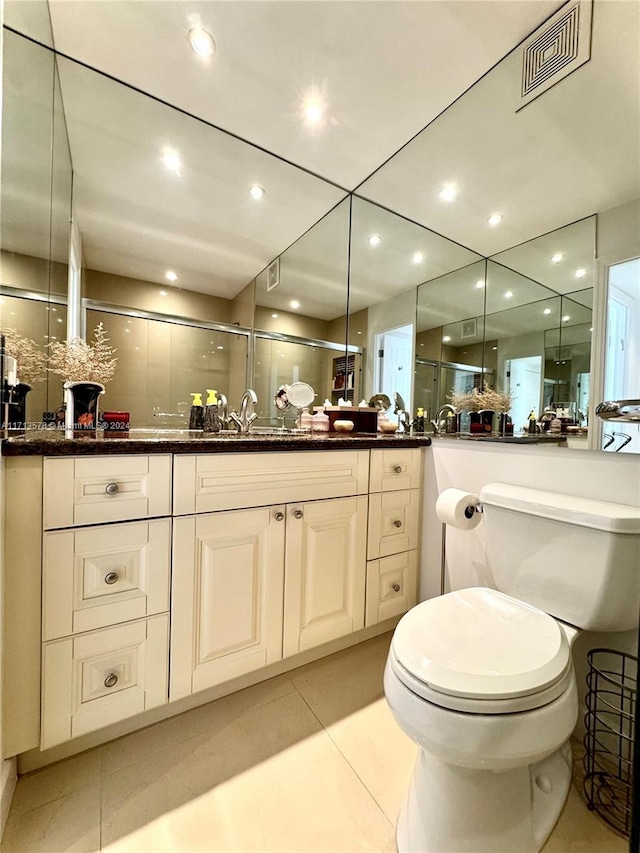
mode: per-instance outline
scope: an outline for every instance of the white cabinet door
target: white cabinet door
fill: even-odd
[[[48,532],[44,534],[43,570],[43,640],[49,640],[125,622],[166,611],[169,607],[171,519],[154,520]]]
[[[364,601],[366,562],[367,496],[360,496],[287,505],[287,543],[285,565],[285,598],[284,653],[285,657],[353,632],[364,626]]]
[[[120,721],[167,702],[168,658],[168,613],[43,644],[42,666],[42,713],[41,750]]]
[[[281,659],[282,644],[285,506],[277,506],[257,509],[230,511],[174,519],[170,699],[174,700],[218,684]]]

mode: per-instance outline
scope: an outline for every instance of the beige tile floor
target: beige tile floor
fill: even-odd
[[[394,823],[407,785],[416,749],[391,718],[382,694],[382,672],[391,635],[385,635],[27,776],[20,778],[1,847],[7,853],[34,851],[149,851],[206,851],[290,853],[316,852],[394,851]],[[575,789],[544,853],[627,853],[627,842],[613,834],[584,804]]]

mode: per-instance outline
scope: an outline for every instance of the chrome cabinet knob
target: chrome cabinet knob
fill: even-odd
[[[280,522],[284,520],[284,513],[280,511],[276,511],[278,512],[275,512],[274,517],[276,521]]]
[[[117,483],[110,483],[106,486],[105,490],[106,494],[110,495],[114,495],[118,493],[119,491],[119,487]]]
[[[303,511],[299,509],[296,509],[293,514],[296,519],[302,519],[303,517]]]
[[[402,466],[400,465],[396,465],[393,470],[394,470],[395,473],[398,474],[402,473]]]
[[[108,688],[115,686],[118,680],[118,676],[114,673],[109,673],[106,677],[104,681],[104,686]]]
[[[105,583],[109,585],[115,584],[119,579],[119,575],[116,571],[112,571],[107,573],[104,579]]]
[[[401,528],[402,526],[402,521],[398,519],[396,519],[395,521],[394,519],[393,525],[397,528]]]
[[[399,584],[397,583],[392,584],[392,586],[393,592],[399,592],[401,588]]]

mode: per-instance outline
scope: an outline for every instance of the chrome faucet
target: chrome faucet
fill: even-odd
[[[240,433],[248,434],[251,423],[257,418],[257,413],[253,411],[253,407],[258,401],[256,393],[251,389],[247,389],[242,396],[240,411],[240,416],[233,410],[229,415],[229,421],[233,421],[236,425]]]
[[[443,404],[437,411],[434,419],[430,421],[435,433],[439,434],[443,431],[442,427],[442,423],[445,413],[451,413],[454,417],[457,413],[456,408],[450,404]],[[445,425],[446,427],[446,420]]]
[[[228,428],[229,424],[229,420],[228,403],[226,396],[221,393],[218,396],[218,412],[222,427],[224,429]]]

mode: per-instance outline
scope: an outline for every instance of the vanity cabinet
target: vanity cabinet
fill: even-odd
[[[401,615],[417,603],[417,550],[419,543],[419,519],[421,491],[421,451],[416,449],[395,449],[372,451],[371,456],[367,556],[365,625],[368,627],[389,618]]]
[[[364,627],[369,451],[295,452],[297,453],[256,453],[180,455],[174,459],[174,506],[170,699],[176,700]]]
[[[168,702],[170,545],[171,534],[171,455],[45,459],[43,474],[42,595],[42,638],[40,748],[47,748]]]
[[[13,498],[6,506],[5,594],[4,631],[13,653],[5,659],[3,702],[5,755],[53,747],[176,700],[183,700],[269,666],[295,656],[400,615],[415,603],[422,452],[399,444],[397,448],[203,453],[167,453],[14,459],[5,466],[5,480]]]

